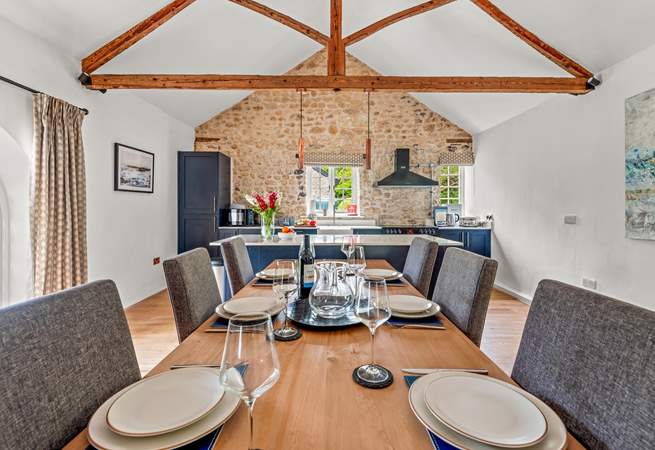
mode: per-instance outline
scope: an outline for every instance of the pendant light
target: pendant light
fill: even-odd
[[[299,90],[300,94],[300,136],[298,142],[298,151],[297,155],[298,161],[298,170],[303,170],[304,166],[305,152],[304,153],[305,145],[303,135],[303,89]]]
[[[365,150],[365,166],[366,170],[371,170],[371,141],[370,118],[370,90],[368,90],[367,93],[367,136]]]

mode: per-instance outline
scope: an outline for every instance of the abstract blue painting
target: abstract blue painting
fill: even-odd
[[[626,127],[625,179],[626,187],[625,215],[626,237],[636,239],[646,239],[655,240],[655,89],[654,89],[630,98],[626,100],[626,109],[625,113]]]

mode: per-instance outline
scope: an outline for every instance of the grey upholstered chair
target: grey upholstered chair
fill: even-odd
[[[213,314],[220,301],[220,295],[216,279],[212,270],[209,254],[205,248],[198,248],[164,261],[163,266],[170,299],[173,309],[179,341],[181,342]]]
[[[420,237],[415,237],[411,243],[403,269],[404,278],[414,286],[422,295],[427,297],[432,279],[438,252],[438,242]]]
[[[438,276],[433,295],[433,300],[440,305],[442,313],[447,317],[478,346],[480,345],[488,307],[497,269],[497,261],[460,249],[451,247],[446,250],[441,268]]]
[[[140,373],[124,312],[117,289],[112,281],[98,281],[0,309],[0,391],[2,395],[0,402],[0,448],[18,450],[59,449],[84,429],[92,415],[103,402],[118,391],[140,379]]]
[[[589,450],[632,450],[652,448],[655,443],[655,313],[593,292],[552,280],[542,280],[538,286],[530,309],[511,377],[525,389],[540,398],[556,411],[572,434]]]
[[[236,293],[248,284],[254,277],[254,273],[244,239],[237,236],[221,242],[221,250],[225,269],[227,274],[228,280],[232,294]]]

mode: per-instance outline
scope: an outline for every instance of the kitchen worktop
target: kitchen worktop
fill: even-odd
[[[390,246],[409,246],[414,238],[419,235],[357,235],[353,236],[335,235],[317,235],[312,237],[312,241],[315,246],[339,246],[343,243],[345,239],[351,240],[358,245],[367,246],[377,246],[381,247]],[[299,246],[303,240],[303,236],[296,236],[288,240],[281,240],[276,237],[269,241],[264,241],[260,235],[241,235],[247,246],[281,247],[288,246]],[[463,246],[462,242],[430,236],[425,236],[421,235],[420,237],[431,240],[436,241],[440,247]],[[210,242],[210,246],[219,246],[222,240]]]
[[[382,229],[382,226],[368,225],[319,225],[315,227],[299,227],[297,228],[310,229],[332,229],[336,230],[345,229],[343,230],[352,229]],[[249,225],[245,226],[220,226],[219,228],[228,230],[235,229],[233,230],[244,229],[258,229],[261,227],[258,225]],[[276,225],[275,229],[280,229],[284,226],[280,225]],[[291,228],[296,228],[296,226],[291,226]]]

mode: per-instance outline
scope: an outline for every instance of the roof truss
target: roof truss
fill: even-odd
[[[399,21],[439,8],[458,0],[431,0],[388,16],[344,38],[342,34],[343,11],[342,0],[330,0],[330,36],[326,36],[317,30],[301,22],[253,0],[226,0],[266,16],[309,37],[327,48],[328,62],[325,76],[302,76],[222,75],[218,74],[190,75],[147,74],[125,75],[116,74],[102,75],[91,74],[118,55],[145,37],[196,0],[174,0],[163,8],[83,59],[81,81],[87,88],[103,91],[107,89],[215,89],[224,90],[247,89],[312,89],[343,90],[394,90],[412,92],[469,92],[558,93],[581,94],[587,93],[600,83],[590,71],[546,43],[503,12],[489,0],[470,0],[499,23],[547,58],[569,73],[573,77],[420,77],[350,76],[346,74],[346,46],[354,44]]]

